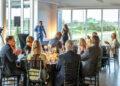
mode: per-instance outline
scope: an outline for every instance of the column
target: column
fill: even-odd
[[[33,0],[34,2],[34,7],[33,5],[34,9],[34,12],[33,10],[34,16],[34,20],[32,20],[34,25],[34,26],[31,31],[32,31],[32,37],[33,35],[36,40],[36,35],[34,29],[36,26],[37,24],[38,26],[38,22],[39,18],[38,20],[38,15],[39,11],[38,13],[39,5],[38,7],[39,1],[37,0]]]
[[[118,9],[118,35],[120,41],[120,9]]]
[[[29,35],[33,36],[34,34],[34,0],[30,0],[30,29],[29,30],[30,34]]]
[[[0,27],[3,28],[3,34],[2,35],[4,39],[6,35],[6,0],[0,0]],[[2,47],[4,43],[3,44],[2,39],[0,35],[0,49]]]
[[[87,10],[86,8],[85,17],[85,34],[87,37],[87,26],[88,22],[87,19]]]
[[[62,30],[62,10],[58,10],[58,30],[56,31],[61,32]]]
[[[24,33],[24,0],[21,0],[21,33]]]
[[[101,9],[101,46],[103,42],[103,9]]]
[[[71,9],[71,27],[70,25],[71,31],[71,41],[73,38],[72,37],[72,33],[73,21],[73,9]]]
[[[11,0],[8,0],[8,15],[9,13],[8,18],[8,28],[9,32],[8,30],[10,36],[11,32]]]

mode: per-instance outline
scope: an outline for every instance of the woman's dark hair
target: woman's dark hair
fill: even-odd
[[[6,43],[7,43],[15,37],[11,36],[7,36],[6,39]]]
[[[67,24],[65,24],[64,26],[66,29],[68,33],[69,29]]]

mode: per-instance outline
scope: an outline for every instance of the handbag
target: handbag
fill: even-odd
[[[49,79],[49,74],[48,74],[46,69],[44,68],[42,69],[40,69],[39,74],[39,75],[38,79],[43,82],[47,81],[48,77]]]

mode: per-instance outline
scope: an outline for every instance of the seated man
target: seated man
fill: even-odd
[[[65,44],[66,51],[67,52],[59,56],[59,59],[57,64],[56,67],[58,71],[58,73],[56,77],[56,82],[55,83],[56,85],[54,86],[60,86],[64,84],[64,64],[68,62],[71,63],[77,62],[81,61],[81,60],[80,56],[74,53],[73,50],[73,45],[72,41],[68,40]]]
[[[57,52],[59,52],[59,49],[62,48],[62,45],[60,41],[58,40],[60,40],[62,35],[61,32],[57,32],[57,34],[55,38],[50,40],[49,43],[51,46],[52,47],[56,47],[57,48]]]
[[[6,39],[6,45],[2,47],[1,51],[0,52],[0,58],[1,58],[4,65],[4,73],[9,76],[14,75],[20,75],[24,73],[23,71],[19,69],[19,68],[16,64],[17,56],[23,51],[21,50],[20,49],[16,51],[15,48],[15,42],[16,44],[14,37],[12,36],[8,36]]]
[[[94,71],[96,70],[97,64],[101,55],[101,48],[99,46],[99,37],[97,36],[93,36],[92,39],[92,46],[86,49],[85,51],[81,56],[82,63],[83,67],[82,66],[83,70],[83,75],[86,76],[93,75],[91,74],[96,73]]]

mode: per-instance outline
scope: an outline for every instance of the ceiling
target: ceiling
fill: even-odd
[[[120,8],[120,0],[38,0],[41,1],[49,3],[57,4],[59,6],[57,7],[62,9],[65,8],[63,9],[67,8],[69,9],[70,8],[74,8],[72,9],[79,8]]]

